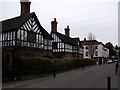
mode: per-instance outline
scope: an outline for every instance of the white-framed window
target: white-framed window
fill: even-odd
[[[85,56],[88,56],[88,52],[85,52]]]
[[[0,41],[2,41],[2,34],[0,34]]]
[[[95,46],[95,49],[98,49],[98,46]]]
[[[15,39],[15,30],[13,33],[13,39]]]
[[[98,51],[95,51],[95,56],[98,56]]]
[[[88,49],[88,46],[86,46],[85,49]]]

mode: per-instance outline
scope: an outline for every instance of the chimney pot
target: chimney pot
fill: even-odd
[[[86,41],[86,38],[84,38],[84,41]]]
[[[51,22],[51,32],[57,32],[57,25],[58,21],[57,23],[56,18],[53,19],[55,20]]]
[[[69,26],[67,26],[67,29],[69,29]]]
[[[56,18],[54,18],[54,21],[56,21]]]
[[[65,30],[65,36],[69,37],[70,35],[69,36],[70,32],[69,33],[70,30],[68,25],[67,28],[63,29]]]

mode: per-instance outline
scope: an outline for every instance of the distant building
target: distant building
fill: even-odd
[[[89,40],[83,39],[85,40],[81,42],[84,48],[84,58],[91,58],[89,54],[89,50],[87,49],[89,49],[89,45],[93,45],[94,47],[94,53],[93,51],[94,55],[93,53],[93,58],[100,62],[101,63],[103,63],[107,61],[109,57],[109,49],[105,48],[103,43],[101,42],[96,41],[98,40]]]
[[[57,22],[55,17],[54,21],[51,22],[51,35],[53,39],[54,37],[54,40],[52,42],[53,53],[54,57],[59,58],[73,58],[71,57],[76,58],[83,58],[83,47],[82,46],[79,38],[71,38],[70,35],[70,31],[69,33],[70,30],[68,25],[66,29],[65,27],[65,34],[62,34],[57,31]]]

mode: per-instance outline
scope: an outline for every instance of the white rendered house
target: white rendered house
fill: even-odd
[[[92,45],[94,50],[93,51],[93,58],[96,59],[96,60],[101,62],[102,63],[106,62],[109,57],[109,49],[105,48],[103,43],[101,42],[96,41],[98,40],[86,40],[85,38],[83,42],[82,40],[82,44],[84,48],[84,56],[82,57],[87,58],[91,58],[89,51],[89,46]],[[92,53],[92,52],[91,51],[91,53]]]

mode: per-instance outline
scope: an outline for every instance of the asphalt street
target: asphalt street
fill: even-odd
[[[115,63],[111,63],[113,64],[108,64],[92,66],[84,68],[84,69],[83,71],[80,67],[80,69],[72,70],[57,74],[55,79],[54,77],[53,79],[53,76],[50,76],[42,78],[32,79],[33,80],[20,81],[9,83],[5,83],[3,84],[3,88],[107,88],[107,78],[108,76],[111,77],[111,87],[114,88],[118,88],[118,75],[115,74]]]

